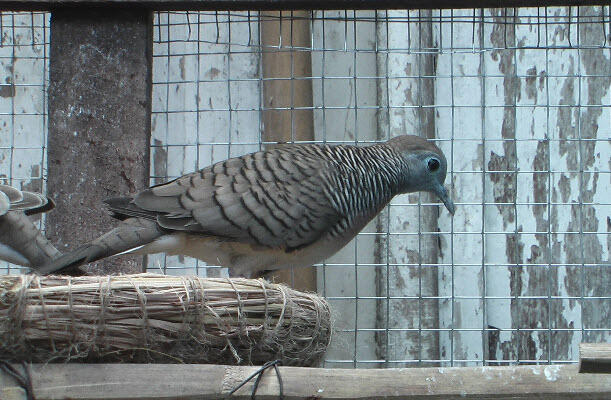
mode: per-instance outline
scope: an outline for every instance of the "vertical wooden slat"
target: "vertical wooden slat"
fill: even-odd
[[[47,219],[47,233],[62,251],[92,239],[112,227],[114,223],[103,210],[102,200],[108,197],[132,194],[147,185],[149,166],[150,104],[152,52],[152,14],[144,9],[76,8],[55,10],[51,17],[50,79],[48,96],[49,118],[48,163],[48,194],[56,200],[57,208]],[[128,262],[123,258],[97,263],[92,269],[98,272],[133,272],[142,270],[141,258],[130,257]]]
[[[296,47],[310,48],[310,28],[309,11],[296,11],[294,12],[266,12],[261,14],[261,44],[263,48],[262,60],[263,84],[263,140],[279,142],[310,141],[314,139],[312,109],[312,84],[310,79],[298,79],[311,77],[311,52],[295,50]],[[279,282],[285,282],[299,290],[316,290],[316,277],[314,268],[307,267],[275,272],[266,277]],[[283,46],[277,49],[273,46]]]
[[[382,283],[379,296],[389,296],[387,304],[380,304],[383,312],[387,312],[388,318],[379,328],[391,328],[385,341],[380,343],[383,357],[390,360],[439,360],[439,335],[437,331],[429,331],[438,327],[438,300],[422,299],[422,296],[435,297],[438,292],[438,258],[437,219],[439,214],[448,211],[431,206],[409,207],[390,207],[389,232],[419,233],[415,235],[389,235],[387,246],[389,268],[381,274]],[[414,12],[388,11],[390,18],[406,18],[408,23],[379,24],[379,32],[388,48],[409,48],[417,51],[391,53],[387,56],[381,53],[383,73],[388,74],[388,82],[381,80],[379,91],[386,92],[386,101],[389,108],[388,116],[380,115],[382,125],[388,117],[388,126],[380,126],[380,130],[394,136],[406,134],[418,135],[432,140],[435,136],[435,113],[433,108],[435,91],[434,82],[434,55],[420,50],[433,48],[432,24],[428,22],[409,22],[409,17],[430,18],[430,11]],[[398,196],[392,203],[419,203],[430,203],[433,199],[429,195],[416,193],[408,196]],[[418,299],[391,299],[398,296],[418,296]],[[394,366],[415,364],[392,364]]]
[[[484,236],[481,232],[483,212],[483,194],[482,175],[483,163],[482,152],[485,135],[481,103],[484,84],[481,76],[486,74],[482,61],[487,53],[473,52],[454,52],[450,49],[481,47],[481,25],[450,22],[437,25],[434,40],[439,43],[440,49],[436,65],[436,119],[435,124],[438,138],[447,140],[439,143],[452,167],[451,172],[446,178],[446,186],[452,189],[454,200],[459,203],[472,203],[459,205],[453,217],[443,209],[439,216],[440,232],[475,232],[479,234],[441,234],[440,239],[439,263],[445,265],[439,268],[439,328],[445,329],[440,332],[440,354],[442,359],[449,361],[443,364],[457,366],[476,365],[476,362],[457,362],[456,360],[477,360],[483,358],[483,331],[459,331],[458,329],[468,328],[480,330],[484,328],[485,303],[480,297],[485,295],[485,287],[482,244]],[[473,10],[441,11],[444,20],[467,18],[473,18]],[[504,318],[506,313],[498,313],[497,318]],[[477,173],[462,173],[476,169]],[[469,138],[475,138],[480,140],[464,140]],[[454,139],[454,144],[448,139]]]
[[[312,31],[313,48],[312,59],[315,140],[320,141],[356,144],[379,140],[375,107],[377,96],[376,73],[376,42],[375,11],[318,11],[313,12]],[[326,265],[317,271],[318,292],[328,297],[332,308],[335,312],[334,325],[336,329],[335,339],[327,351],[327,367],[347,366],[337,360],[352,360],[351,366],[366,368],[377,365],[366,361],[378,358],[375,345],[377,332],[370,330],[376,326],[376,301],[371,299],[376,296],[376,272],[378,268],[377,236],[371,234],[377,231],[377,218],[364,228],[362,232],[334,255],[325,260]]]

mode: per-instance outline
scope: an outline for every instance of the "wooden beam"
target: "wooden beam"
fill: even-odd
[[[429,9],[492,8],[563,6],[598,5],[605,3],[598,0],[475,0],[457,2],[449,0],[27,0],[23,1],[9,0],[0,0],[0,10],[52,10],[61,7],[89,7],[93,6],[114,7],[128,7],[139,6],[148,8],[152,10],[291,10],[323,9]]]
[[[579,347],[580,355],[579,372],[584,373],[611,373],[611,343],[580,343]]]
[[[140,8],[126,9],[119,12],[105,8],[73,8],[54,11],[51,17],[50,63],[48,99],[49,121],[48,150],[48,195],[56,201],[56,209],[47,217],[47,234],[61,252],[95,238],[117,224],[106,213],[102,202],[105,198],[132,194],[148,186],[151,113],[152,29],[152,12]],[[132,257],[128,261],[117,259],[97,263],[94,272],[142,272],[142,257]]]
[[[536,366],[502,367],[414,368],[398,369],[333,369],[280,367],[284,390],[285,399],[371,399],[375,398],[398,399],[513,399],[611,399],[611,375],[578,374],[576,365],[540,365]],[[163,399],[225,399],[228,393],[259,367],[236,366],[156,364],[35,364],[30,367],[35,397],[39,400],[71,399],[76,400]],[[265,372],[257,393],[257,398],[276,399],[279,393],[278,380],[273,369]],[[0,399],[13,399],[21,390],[8,375],[0,373]],[[236,392],[231,399],[250,399],[253,381]]]

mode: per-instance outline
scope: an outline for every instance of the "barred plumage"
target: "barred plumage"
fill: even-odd
[[[45,212],[53,208],[55,204],[45,196],[35,192],[19,190],[7,185],[0,185],[0,259],[24,266],[39,266],[49,262],[60,254],[54,246],[50,244],[34,225],[27,216]]]
[[[287,145],[226,160],[172,181],[142,191],[133,198],[110,199],[106,201],[111,211],[125,222],[102,238],[60,258],[44,268],[45,273],[127,251],[146,253],[165,252],[196,257],[210,263],[230,267],[232,275],[249,275],[256,271],[314,264],[335,253],[357,234],[396,194],[424,190],[436,193],[453,214],[453,205],[442,185],[446,175],[446,160],[437,146],[417,136],[401,136],[384,143],[367,147],[314,145]]]

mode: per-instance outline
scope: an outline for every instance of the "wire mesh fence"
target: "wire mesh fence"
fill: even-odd
[[[182,12],[154,13],[151,185],[228,158],[264,148],[279,142],[375,143],[403,133],[419,134],[435,141],[446,154],[450,167],[448,182],[458,209],[453,219],[426,195],[399,195],[352,243],[316,268],[316,290],[328,298],[335,310],[336,334],[324,365],[328,367],[389,367],[439,365],[489,365],[575,362],[580,341],[610,341],[611,283],[611,192],[611,8],[607,6],[508,9],[405,11]],[[186,257],[148,256],[149,271],[223,277],[227,271]],[[30,175],[19,175],[13,160],[20,145],[13,131],[1,128],[11,136],[2,135],[0,150],[7,154],[0,162],[9,183],[30,181]],[[42,51],[39,90],[43,107],[32,114],[43,119],[38,132],[46,133],[44,100],[46,52]],[[48,14],[30,14],[41,18],[39,25],[29,24],[41,44],[48,41]],[[20,117],[12,99],[1,96],[5,119]],[[40,158],[22,157],[44,168],[44,139],[39,145],[27,142]],[[9,13],[3,13],[3,38],[10,33]]]
[[[0,17],[0,182],[26,190],[45,191],[46,147],[47,121],[46,92],[48,77],[49,14],[30,12],[1,12]],[[13,265],[0,261],[0,273],[18,273],[21,269]],[[37,216],[41,222],[44,217]]]
[[[468,365],[575,361],[578,341],[609,340],[609,249],[608,219],[610,166],[610,7],[473,10],[157,13],[155,23],[152,184],[280,141],[368,144],[402,133],[417,133],[436,140],[450,160],[452,190],[461,210],[452,220],[424,195],[400,196],[342,252],[317,267],[317,290],[331,300],[338,315],[336,339],[326,361],[326,366]],[[171,273],[224,274],[197,261],[160,255],[150,259],[149,267]]]

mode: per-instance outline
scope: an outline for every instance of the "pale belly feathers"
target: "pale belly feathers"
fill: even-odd
[[[172,233],[160,237],[149,244],[133,250],[132,253],[139,254],[148,254],[164,252],[170,255],[183,255],[199,259],[210,265],[217,265],[228,267],[230,276],[237,276],[252,277],[258,272],[285,268],[310,266],[323,260],[332,255],[344,246],[350,240],[339,240],[325,236],[313,244],[306,247],[288,252],[280,248],[269,248],[261,246],[224,240],[214,237],[180,233]]]

